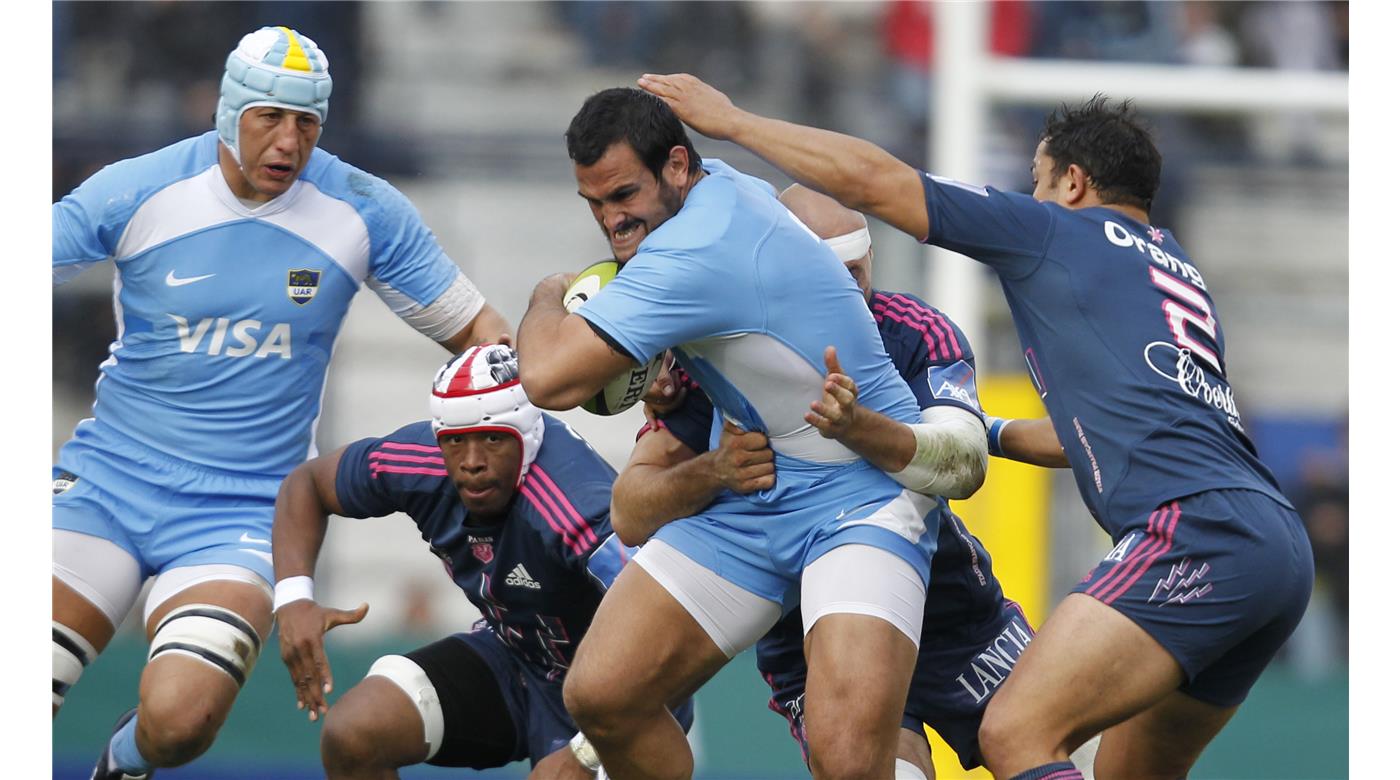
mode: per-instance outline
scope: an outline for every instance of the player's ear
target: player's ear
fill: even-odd
[[[1066,205],[1073,206],[1080,202],[1088,193],[1091,183],[1088,173],[1084,168],[1077,164],[1071,163],[1063,175]]]
[[[668,184],[674,187],[679,187],[686,181],[689,172],[690,162],[688,149],[681,145],[676,145],[670,148],[666,163],[663,169],[663,174],[666,178]]]

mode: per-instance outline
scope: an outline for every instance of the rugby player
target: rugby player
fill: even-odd
[[[665,99],[690,126],[708,136],[737,142],[801,181],[926,242],[963,253],[997,271],[1013,315],[1032,381],[1039,389],[1089,510],[1115,547],[1054,611],[987,711],[978,740],[989,767],[998,778],[1070,780],[1080,776],[1066,756],[1093,733],[1106,728],[1094,767],[1100,777],[1180,778],[1230,718],[1305,611],[1313,583],[1313,559],[1302,524],[1248,438],[1227,376],[1223,331],[1203,275],[1169,231],[1149,221],[1163,161],[1148,132],[1127,103],[1114,104],[1100,96],[1049,115],[1030,164],[1033,194],[1008,193],[915,170],[867,141],[738,111],[725,96],[690,75],[642,76],[640,86]]]
[[[430,401],[432,420],[410,424],[385,437],[362,440],[299,465],[281,485],[273,531],[274,564],[286,599],[277,603],[281,651],[297,693],[298,706],[325,715],[321,756],[328,778],[395,778],[397,768],[417,763],[483,769],[529,758],[534,778],[593,778],[568,749],[576,730],[563,705],[562,684],[580,638],[585,635],[603,593],[632,555],[609,527],[609,499],[615,472],[580,436],[530,403],[519,384],[514,352],[503,344],[468,349],[437,372]],[[475,627],[410,652],[378,658],[365,677],[327,710],[325,696],[333,681],[322,635],[335,626],[362,620],[368,605],[349,611],[325,608],[313,600],[311,578],[330,514],[359,518],[384,515],[406,512],[453,579],[483,616]]]
[[[118,334],[101,369],[92,418],[83,420],[59,453],[53,486],[53,713],[90,662],[104,649],[149,577],[155,577],[142,617],[150,647],[136,709],[122,716],[94,772],[94,778],[146,778],[154,767],[185,764],[208,749],[258,655],[272,623],[271,525],[276,488],[287,473],[314,451],[313,440],[330,353],[351,298],[366,283],[407,323],[453,352],[508,332],[508,325],[444,253],[409,202],[390,185],[315,147],[328,111],[331,83],[326,56],[311,39],[286,27],[266,27],[245,36],[227,59],[213,131],[104,168],[53,206],[53,274],[57,284],[110,257],[115,263],[114,301]]]
[[[942,501],[944,517],[931,567],[918,659],[904,710],[894,772],[896,780],[931,780],[935,773],[923,724],[927,723],[955,750],[964,769],[982,765],[976,734],[987,704],[1034,633],[1018,604],[1004,597],[986,550]],[[710,485],[709,500],[725,489],[746,494],[772,485],[773,455],[762,433],[724,431],[715,449],[709,448],[713,406],[687,377],[680,376],[680,404],[655,415],[655,424],[644,428],[629,463],[617,480],[613,498],[614,529],[630,544],[640,544],[660,526],[697,510],[674,500],[685,493],[685,483]],[[871,289],[873,250],[865,217],[799,184],[782,192],[780,200],[833,249],[852,275],[872,309],[886,350],[928,418],[942,405],[948,412],[982,414],[976,390],[973,353],[961,330],[942,313],[913,296]],[[806,671],[799,606],[785,617],[756,644],[759,673],[773,690],[769,708],[786,718],[805,758],[808,750],[803,714]],[[807,420],[828,436],[845,441],[868,459],[889,460],[879,446],[867,447],[849,433],[855,426],[874,427],[870,412],[857,404],[851,380],[834,364],[823,398],[813,404]],[[1047,420],[1013,420],[1006,455],[1019,459],[1065,460]]]
[[[533,401],[546,409],[574,407],[619,374],[670,348],[729,421],[772,440],[777,468],[774,486],[747,496],[725,492],[698,515],[667,524],[656,533],[606,596],[565,684],[565,703],[615,779],[689,777],[694,759],[666,705],[698,688],[739,651],[755,642],[801,594],[809,658],[806,713],[813,772],[820,777],[881,776],[893,766],[901,712],[917,650],[928,568],[939,520],[935,500],[908,489],[837,441],[824,438],[802,415],[824,383],[823,348],[836,345],[867,406],[904,425],[921,426],[917,402],[884,353],[876,327],[859,289],[833,253],[779,203],[771,187],[716,160],[699,160],[678,119],[663,102],[636,89],[609,89],[588,98],[565,135],[579,188],[624,269],[572,315],[560,303],[570,276],[552,276],[538,284],[520,328],[521,380]],[[932,479],[929,463],[915,459],[897,476],[918,487]],[[985,459],[985,433],[980,420],[970,416],[964,432]]]

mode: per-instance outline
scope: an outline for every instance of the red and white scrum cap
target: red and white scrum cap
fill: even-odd
[[[516,481],[518,486],[538,453],[544,434],[543,414],[527,397],[520,383],[516,352],[508,346],[496,344],[472,347],[448,361],[437,373],[429,403],[433,431],[436,437],[472,431],[496,431],[512,435],[520,441],[522,449],[521,469]]]

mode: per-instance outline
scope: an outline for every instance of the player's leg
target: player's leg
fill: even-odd
[[[915,729],[906,724],[899,732],[896,750],[894,780],[935,780],[935,770],[932,760],[932,748],[922,727]]]
[[[1030,770],[1064,763],[1067,777],[1077,777],[1068,759],[1071,752],[1096,733],[1125,720],[1167,698],[1182,682],[1185,674],[1174,657],[1144,630],[1113,608],[1081,593],[1071,593],[1056,609],[1020,659],[988,706],[979,734],[979,744],[988,768],[999,778],[1011,778]]]
[[[150,650],[141,678],[137,718],[112,738],[112,764],[129,770],[180,765],[189,762],[209,748],[227,716],[242,685],[252,669],[272,625],[271,591],[262,577],[250,570],[222,563],[172,568],[157,577],[148,599],[146,625]]]
[[[810,767],[815,778],[887,778],[893,770],[904,708],[917,652],[924,605],[924,580],[913,566],[892,552],[865,544],[845,544],[823,554],[805,568],[801,581],[808,670],[804,720],[810,748]]]
[[[1167,697],[1145,711],[1106,731],[1103,735],[1094,764],[1094,775],[1101,780],[1177,780],[1185,777],[1207,745],[1232,717],[1238,707],[1217,707],[1179,692],[1171,692]]]
[[[53,548],[52,601],[53,659],[53,712],[55,716],[65,697],[86,668],[108,644],[118,626],[137,598],[142,582],[140,565],[130,553],[115,543],[96,536],[56,528],[52,533]]]
[[[438,766],[484,769],[501,766],[526,756],[522,734],[526,720],[524,691],[508,658],[509,652],[489,631],[454,635],[406,654],[381,657],[373,664],[365,679],[340,698],[327,713],[321,740],[322,759],[328,778],[395,778],[397,768],[423,762]]]
[[[659,539],[652,539],[618,577],[603,600],[577,652],[563,687],[567,710],[596,749],[609,776],[617,780],[636,778],[689,778],[693,770],[693,759],[683,729],[667,707],[691,695],[735,654],[752,643],[779,618],[779,606],[728,582]]]
[[[419,709],[431,706],[440,722],[441,716],[436,700],[414,702],[400,686],[386,677],[372,674],[341,696],[327,713],[322,728],[320,747],[323,767],[329,780],[379,780],[398,777],[397,768],[420,763],[428,758],[432,749],[425,739],[425,719]]]

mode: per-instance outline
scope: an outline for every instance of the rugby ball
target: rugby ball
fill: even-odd
[[[592,397],[580,405],[584,410],[597,415],[615,415],[630,408],[640,401],[658,376],[662,368],[662,356],[658,355],[645,365],[635,367],[611,380]],[[615,260],[605,260],[593,264],[581,271],[565,293],[563,303],[566,310],[572,313],[593,297],[616,276],[620,266]]]

